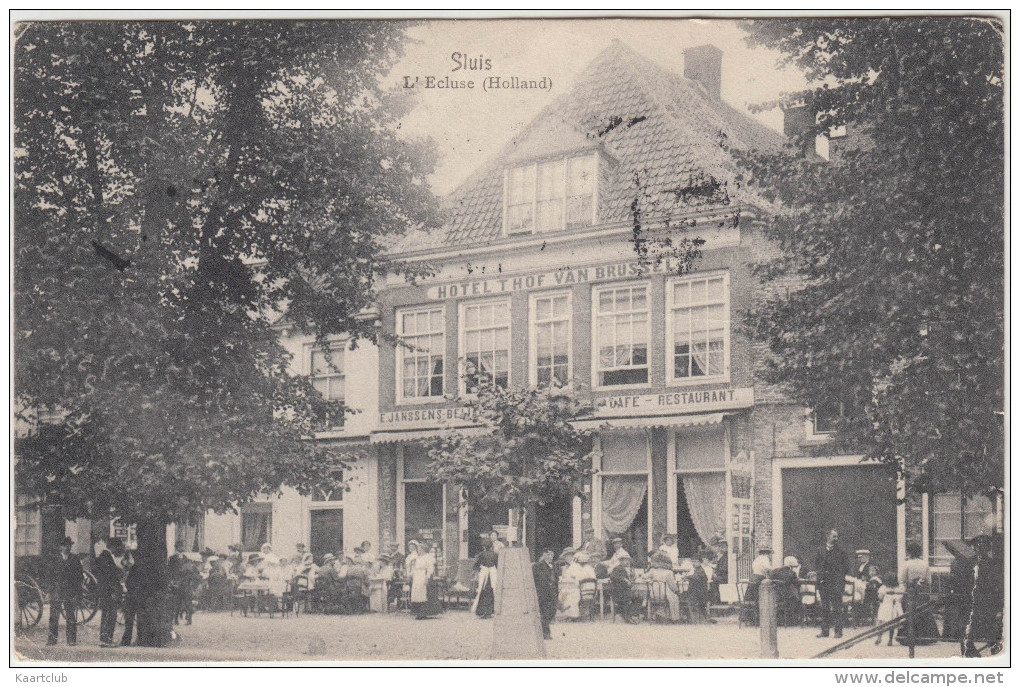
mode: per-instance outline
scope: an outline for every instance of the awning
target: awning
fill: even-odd
[[[576,430],[587,430],[604,428],[615,429],[654,428],[663,427],[683,427],[716,424],[721,423],[726,414],[722,413],[701,414],[670,416],[653,416],[631,417],[579,420],[572,422]]]
[[[374,432],[369,439],[372,444],[397,443],[416,441],[436,437],[451,431],[455,431],[467,436],[478,436],[488,433],[487,427],[459,427],[412,430]]]

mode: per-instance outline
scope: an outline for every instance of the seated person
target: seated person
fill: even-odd
[[[613,548],[613,553],[604,563],[607,570],[611,572],[623,557],[631,558],[629,554],[625,549],[624,540],[618,537],[612,540],[611,544]]]
[[[664,604],[668,614],[666,618],[675,622],[680,620],[680,592],[672,566],[672,561],[664,554],[656,552],[652,557],[652,567],[646,576],[650,586],[649,596],[652,604],[658,604],[660,613]]]
[[[273,553],[272,545],[267,542],[262,545],[260,549],[260,553],[262,561],[260,565],[260,570],[268,569],[278,565],[279,561],[279,557]]]
[[[609,574],[609,591],[616,612],[623,616],[624,620],[629,623],[635,623],[640,610],[640,605],[634,598],[634,589],[635,575],[632,564],[632,560],[629,555],[620,557],[617,564]]]
[[[777,583],[776,590],[778,610],[778,621],[780,625],[787,626],[799,625],[802,616],[800,580],[799,573],[801,567],[798,559],[794,556],[786,556],[783,561],[783,566],[770,571],[768,577]]]
[[[688,589],[683,595],[683,601],[690,615],[691,622],[701,623],[710,621],[707,610],[710,599],[709,590],[709,579],[705,564],[699,564],[694,566],[692,573],[688,577]],[[711,552],[701,552],[701,563],[708,563],[708,570],[710,570]]]
[[[259,579],[261,576],[261,570],[263,566],[263,562],[262,557],[258,554],[252,554],[248,559],[244,567],[241,575],[242,581],[251,581]]]

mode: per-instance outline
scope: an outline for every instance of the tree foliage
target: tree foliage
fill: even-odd
[[[373,303],[372,283],[386,272],[415,272],[381,257],[387,241],[411,227],[436,225],[437,211],[425,180],[431,168],[430,146],[395,136],[402,103],[380,88],[379,75],[400,56],[404,27],[388,22],[114,22],[34,23],[18,26],[15,49],[15,396],[23,412],[55,411],[58,421],[19,448],[18,486],[63,506],[66,517],[121,517],[123,521],[180,522],[208,509],[220,511],[287,483],[305,492],[329,479],[340,458],[306,440],[317,427],[344,412],[342,404],[325,402],[304,377],[294,376],[273,324],[282,312],[301,331],[314,332],[322,345],[333,334],[373,339],[376,329],[358,314]]]
[[[781,256],[759,268],[763,279],[777,287],[751,318],[752,331],[770,347],[770,379],[786,386],[794,398],[814,408],[844,406],[836,437],[840,446],[901,466],[914,488],[974,491],[1002,487],[1004,463],[1004,197],[1003,30],[997,21],[956,17],[874,19],[761,20],[748,23],[749,43],[780,50],[785,63],[801,68],[813,86],[786,99],[805,102],[819,117],[785,154],[744,157],[749,179],[783,209],[767,223],[766,234],[781,250]],[[796,153],[833,128],[846,125],[847,137],[833,142],[829,161]]]
[[[504,389],[491,384],[483,384],[471,404],[475,419],[484,429],[480,434],[464,430],[451,430],[429,440],[426,445],[430,459],[429,478],[435,481],[459,485],[482,504],[521,508],[543,503],[559,496],[579,494],[586,477],[592,474],[591,431],[576,429],[570,421],[594,413],[593,405],[581,400],[575,392],[553,387],[541,387]]]

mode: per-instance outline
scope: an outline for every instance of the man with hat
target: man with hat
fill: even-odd
[[[73,542],[70,537],[64,537],[59,548],[59,558],[55,558],[51,567],[54,573],[51,589],[48,645],[57,645],[61,611],[66,617],[66,640],[68,645],[72,646],[76,644],[77,632],[76,614],[79,607],[82,593],[83,570],[79,557],[72,554]]]
[[[856,562],[856,568],[853,576],[861,580],[867,581],[869,579],[868,570],[870,566],[870,559],[871,553],[869,549],[862,549],[855,550]]]
[[[827,534],[825,546],[820,549],[815,559],[815,568],[818,578],[818,590],[820,605],[821,632],[818,637],[829,637],[830,626],[834,629],[836,638],[841,638],[844,619],[844,613],[842,600],[846,577],[849,570],[849,563],[847,555],[838,545],[839,533],[836,529],[831,529]]]
[[[539,559],[533,566],[533,576],[538,601],[540,618],[544,639],[552,639],[550,624],[555,617],[558,603],[558,579],[557,572],[553,563],[554,559],[554,551],[548,548],[543,550]]]
[[[613,553],[605,563],[606,568],[610,572],[617,566],[624,557],[630,559],[631,557],[624,547],[624,540],[619,537],[615,537],[611,542]]]
[[[125,572],[123,562],[126,551],[122,540],[118,537],[110,537],[105,548],[96,560],[97,597],[99,609],[101,613],[100,630],[100,645],[105,648],[111,648],[117,646],[114,642],[113,635],[116,625],[117,613],[123,596]]]

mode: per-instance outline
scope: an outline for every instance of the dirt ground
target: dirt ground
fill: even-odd
[[[180,641],[161,649],[135,647],[104,649],[98,646],[98,617],[79,630],[79,644],[69,648],[62,642],[54,647],[45,647],[45,621],[14,641],[16,653],[22,660],[54,662],[161,662],[258,661],[435,660],[484,660],[489,657],[493,638],[493,620],[481,620],[467,611],[455,610],[434,619],[417,621],[405,612],[353,616],[247,617],[225,613],[197,613],[192,626],[179,626]],[[737,626],[735,618],[723,618],[713,625],[613,624],[609,619],[590,622],[561,622],[553,624],[553,639],[545,643],[548,659],[575,660],[634,659],[697,661],[759,658],[759,629]],[[808,659],[832,645],[834,640],[816,639],[817,628],[779,628],[780,658]],[[832,656],[836,659],[907,659],[907,649],[899,644],[875,646],[871,640]],[[957,657],[958,645],[942,643],[917,649],[917,659]]]

